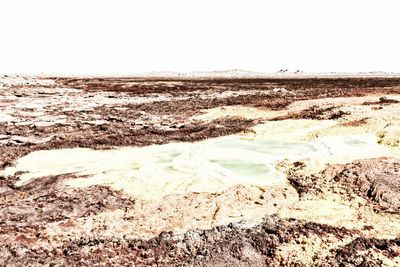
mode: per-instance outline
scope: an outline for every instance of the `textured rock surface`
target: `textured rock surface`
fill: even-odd
[[[125,264],[129,263],[144,264],[214,266],[225,266],[229,264],[245,266],[259,266],[283,264],[305,264],[279,252],[280,246],[288,243],[301,236],[313,236],[322,237],[331,235],[340,240],[354,233],[345,229],[331,227],[324,225],[302,222],[294,220],[283,220],[273,217],[266,217],[260,224],[253,226],[246,223],[231,224],[214,228],[210,230],[202,230],[190,231],[182,235],[173,235],[167,232],[163,233],[156,237],[146,241],[141,240],[123,239],[114,238],[110,239],[92,238],[84,238],[72,240],[53,250],[33,250],[21,245],[3,245],[0,251],[4,264],[38,262],[44,262],[63,265],[68,264],[91,265],[97,263],[102,259],[111,264]]]
[[[399,214],[400,212],[400,159],[394,158],[379,158],[381,159],[363,160],[356,161],[345,165],[341,165],[328,168],[325,173],[327,178],[342,183],[351,188],[356,192],[370,200],[378,206],[382,210]]]
[[[15,187],[2,194],[0,198],[0,212],[2,215],[0,218],[0,224],[4,227],[42,226],[48,222],[60,221],[67,218],[93,215],[105,210],[128,207],[134,205],[134,200],[122,195],[122,193],[111,190],[107,187],[103,186],[93,186],[83,189],[77,189],[61,185],[62,180],[68,177],[66,174],[61,176],[53,176],[37,179],[26,185],[21,187]]]

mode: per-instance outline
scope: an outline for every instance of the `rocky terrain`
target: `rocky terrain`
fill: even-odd
[[[93,265],[242,266],[400,266],[400,258],[400,77],[270,78],[105,78],[0,76],[0,266],[80,266]],[[218,190],[187,190],[183,193],[171,190],[169,194],[158,198],[143,198],[123,188],[118,189],[107,179],[94,180],[90,174],[74,171],[49,172],[45,175],[35,176],[34,170],[21,168],[21,161],[35,152],[42,153],[49,150],[60,150],[56,160],[65,161],[62,149],[84,148],[114,152],[123,147],[141,147],[177,143],[196,143],[230,135],[313,144],[317,147],[331,147],[325,156],[280,157],[274,167],[286,177],[282,182],[263,186],[243,182]],[[338,146],[337,139],[350,146]],[[83,186],[84,179],[93,181]]]

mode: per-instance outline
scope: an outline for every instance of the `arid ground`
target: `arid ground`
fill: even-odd
[[[125,78],[29,77],[0,75],[0,266],[115,266],[364,266],[400,266],[400,77],[339,78]]]

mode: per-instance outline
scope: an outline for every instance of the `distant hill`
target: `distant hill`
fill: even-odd
[[[270,78],[279,77],[297,78],[308,77],[377,77],[400,77],[400,73],[376,71],[366,72],[304,72],[299,70],[294,72],[291,72],[287,70],[282,70],[275,72],[255,72],[246,70],[238,69],[232,69],[234,70],[212,71],[205,71],[183,72],[163,71],[165,72],[152,72],[140,74],[134,74],[131,76],[144,77],[160,77],[203,78],[259,78],[266,77],[264,78],[272,77]]]

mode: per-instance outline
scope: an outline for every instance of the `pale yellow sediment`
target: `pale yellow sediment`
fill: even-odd
[[[332,234],[328,234],[323,237],[316,235],[300,236],[294,240],[283,244],[277,247],[276,253],[278,257],[282,258],[282,261],[289,265],[292,264],[298,264],[300,263],[306,266],[312,266],[317,260],[325,258],[332,255],[332,251],[341,247],[347,244],[353,240],[351,236],[340,239]]]
[[[344,227],[348,229],[353,229],[362,231],[365,237],[386,238],[396,238],[400,236],[400,230],[398,226],[400,222],[400,216],[395,214],[379,213],[375,212],[372,208],[365,204],[365,199],[358,197],[351,201],[344,201],[340,195],[329,193],[324,193],[324,195],[314,199],[300,201],[291,207],[283,209],[279,211],[279,216],[283,218],[293,218],[321,223],[337,227]],[[363,230],[365,226],[371,226],[374,228],[367,230]]]
[[[259,124],[251,128],[253,130],[243,135],[261,138],[272,139],[277,139],[291,141],[299,141],[306,140],[310,132],[314,131],[318,129],[323,129],[327,127],[330,127],[336,124],[336,122],[328,120],[323,121],[302,119],[300,120],[291,120],[269,121]]]
[[[99,214],[81,218],[71,218],[68,223],[62,222],[48,223],[42,233],[52,242],[56,243],[71,237],[87,236],[93,234],[97,236],[110,238],[115,237],[123,237],[147,239],[154,237],[165,231],[172,231],[176,234],[182,234],[189,230],[204,229],[210,229],[216,226],[247,220],[257,223],[264,217],[276,213],[281,207],[293,205],[298,199],[297,192],[286,182],[279,186],[273,186],[261,188],[253,186],[246,187],[239,185],[230,188],[220,193],[189,193],[185,195],[169,195],[160,200],[137,200],[134,205],[126,209],[119,209],[111,211],[106,211]]]
[[[192,117],[190,120],[213,120],[222,118],[227,117],[239,117],[247,119],[260,119],[269,120],[278,117],[282,116],[287,115],[288,112],[284,110],[280,111],[275,111],[258,108],[253,107],[237,106],[225,106],[223,107],[219,107],[206,110],[203,110],[203,114]]]

